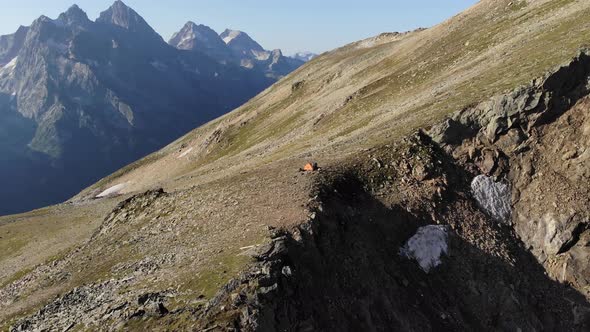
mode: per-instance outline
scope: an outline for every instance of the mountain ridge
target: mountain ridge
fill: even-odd
[[[171,38],[168,43],[178,49],[203,53],[218,59],[224,63],[233,63],[244,68],[264,71],[269,77],[280,78],[291,72],[301,66],[305,61],[291,57],[285,57],[280,50],[267,51],[246,33],[241,31],[226,29],[223,33],[219,34],[206,25],[198,25],[190,21],[184,25],[182,29],[174,34]]]
[[[100,14],[96,21],[97,23],[110,24],[120,27],[131,32],[139,33],[143,35],[156,37],[163,41],[162,37],[134,10],[126,5],[125,3],[120,0],[116,0],[111,7],[110,7],[105,11],[100,13]]]

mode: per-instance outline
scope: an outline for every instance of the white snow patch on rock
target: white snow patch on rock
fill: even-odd
[[[441,264],[441,256],[448,253],[448,231],[446,226],[436,225],[430,225],[419,228],[416,234],[408,240],[406,244],[400,249],[400,254],[410,259],[416,260],[420,266],[422,270],[428,273],[434,268]]]
[[[18,58],[19,57],[15,57],[9,62],[3,66],[0,66],[0,74],[5,75],[10,75],[14,72],[13,71],[17,64]]]
[[[237,37],[242,33],[241,31],[231,30],[228,35],[224,38],[223,37],[223,41],[227,44],[231,42],[231,41]]]
[[[122,189],[124,189],[127,185],[129,183],[121,183],[123,184],[118,184],[107,189],[101,193],[96,196],[96,198],[102,198],[107,197],[112,195],[116,195],[120,193]]]
[[[265,51],[261,51],[263,52],[252,50],[251,52],[256,59],[260,61],[265,61],[269,59],[271,55],[271,52]]]
[[[182,158],[186,156],[191,152],[192,152],[193,148],[192,147],[183,152],[178,156],[178,159]]]
[[[196,39],[196,35],[195,35],[194,31],[190,31],[192,32],[185,34],[182,39],[179,43],[179,45],[182,45],[187,44],[191,42]]]
[[[17,63],[18,59],[18,57],[15,57],[2,68],[4,69],[10,69],[15,67]]]
[[[511,192],[510,187],[508,184],[501,182],[496,182],[490,177],[484,175],[480,175],[475,177],[471,184],[472,194],[482,209],[497,221],[507,224],[510,224],[511,212]]]

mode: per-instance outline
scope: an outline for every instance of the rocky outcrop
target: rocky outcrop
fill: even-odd
[[[197,318],[199,330],[275,331],[280,330],[306,331],[413,330],[425,331],[456,330],[582,330],[589,326],[588,303],[572,288],[562,286],[546,277],[544,270],[519,242],[511,231],[480,211],[469,193],[470,186],[455,163],[421,134],[401,144],[380,149],[355,160],[352,165],[330,171],[319,176],[317,192],[309,205],[310,216],[308,221],[289,231],[273,231],[271,243],[253,255],[258,260],[250,270],[226,285]],[[414,179],[411,168],[422,167],[429,170],[429,180]],[[411,244],[417,242],[435,249],[431,256],[412,250]]]
[[[554,279],[573,285],[590,300],[589,270],[590,266],[588,243],[590,212],[590,187],[587,181],[590,175],[588,159],[590,155],[590,116],[588,112],[590,81],[590,56],[584,51],[570,63],[526,86],[457,113],[447,120],[431,129],[430,135],[458,160],[469,171],[479,189],[474,191],[474,195],[484,210],[510,222],[520,238]],[[500,201],[505,188],[496,187],[505,180],[509,185],[511,218],[505,203]],[[495,181],[486,176],[496,177]]]
[[[56,330],[67,331],[82,326],[96,330],[106,331],[121,328],[123,324],[131,319],[155,317],[161,317],[169,313],[164,304],[174,292],[172,291],[157,293],[133,294],[120,295],[121,290],[131,283],[132,278],[120,280],[111,280],[101,283],[78,287],[51,302],[33,315],[19,322],[10,328],[10,332],[31,331],[41,331]]]
[[[28,27],[21,26],[15,33],[10,35],[0,36],[0,67],[3,67],[17,56],[25,41],[26,35],[28,31]]]
[[[199,318],[202,328],[236,328],[244,330],[390,330],[554,330],[581,331],[590,328],[589,259],[589,197],[587,156],[590,130],[589,99],[590,58],[583,52],[571,63],[524,87],[459,112],[430,130],[434,145],[422,133],[411,139],[405,148],[388,147],[384,149],[396,157],[387,158],[387,152],[371,152],[364,167],[356,158],[351,169],[335,174],[331,172],[312,204],[309,222],[281,236],[280,245],[267,248],[253,273],[241,277],[222,290],[204,315]],[[425,227],[448,227],[449,247],[437,246],[437,260],[419,261],[422,255],[410,254],[409,243],[423,237],[424,222],[442,225]]]
[[[95,238],[109,233],[109,231],[117,227],[119,223],[124,222],[131,217],[139,215],[143,210],[159,198],[166,195],[163,189],[159,187],[159,189],[150,190],[144,193],[135,195],[119,203],[105,219],[99,228],[91,238]]]
[[[444,145],[456,145],[469,138],[475,138],[483,143],[495,144],[501,137],[510,136],[517,146],[522,135],[530,135],[535,128],[554,120],[570,108],[579,100],[587,95],[590,88],[589,80],[590,72],[590,56],[586,51],[582,51],[579,56],[568,64],[542,78],[536,79],[528,85],[514,90],[507,94],[497,96],[475,106],[458,112],[442,123],[433,127],[429,133],[435,141]],[[517,129],[518,133],[513,131],[509,136],[511,129]]]

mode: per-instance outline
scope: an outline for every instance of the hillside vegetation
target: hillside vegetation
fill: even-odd
[[[539,238],[551,238],[548,225],[533,221],[540,233],[528,234],[528,219],[500,225],[472,198],[468,185],[478,173],[512,182],[514,217],[528,213],[541,220],[551,202],[531,203],[542,194],[552,198],[550,186],[571,175],[587,180],[587,106],[588,58],[580,53],[590,41],[590,2],[583,0],[485,0],[435,27],[403,33],[386,33],[322,54],[234,111],[191,132],[161,150],[118,171],[81,192],[67,203],[22,215],[0,218],[0,272],[0,313],[0,322],[29,331],[35,328],[202,330],[386,330],[394,326],[401,330],[582,330],[587,327],[590,296],[584,242],[590,236],[584,199],[562,199],[559,211],[578,210],[581,222],[554,226],[555,234],[565,234],[553,252]],[[450,235],[450,254],[438,271],[429,274],[398,254],[401,247],[418,229],[429,224],[440,224]],[[436,140],[442,122],[450,116],[463,126],[459,142]],[[487,116],[495,115],[511,124],[488,142],[482,138],[488,130]],[[558,133],[569,125],[567,136],[579,150],[564,160]],[[566,197],[585,197],[587,185],[569,186],[559,192]],[[75,237],[75,241],[51,242],[42,247],[31,239],[43,238],[40,231],[55,239]],[[309,161],[319,162],[320,172],[298,172]],[[513,175],[533,165],[527,181]],[[117,196],[95,198],[117,185]],[[567,279],[558,277],[565,263],[569,267]],[[487,169],[487,150],[492,151],[493,167]],[[505,111],[522,98],[523,108]],[[571,166],[552,166],[571,159]],[[537,112],[535,101],[547,107]],[[538,121],[527,112],[540,113]]]

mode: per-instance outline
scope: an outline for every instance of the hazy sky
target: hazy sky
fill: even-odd
[[[207,25],[221,33],[226,27],[245,31],[267,49],[281,48],[286,54],[307,50],[320,53],[348,43],[384,32],[411,30],[420,27],[428,27],[441,22],[477,2],[476,0],[361,0],[357,1],[341,0],[298,0],[292,1],[266,0],[126,0],[125,3],[139,12],[153,28],[161,34],[166,40],[185,23],[190,20]],[[78,4],[92,20],[112,4],[113,0],[0,0],[0,35],[12,33],[21,25],[28,25],[42,14],[54,19],[74,3]]]

